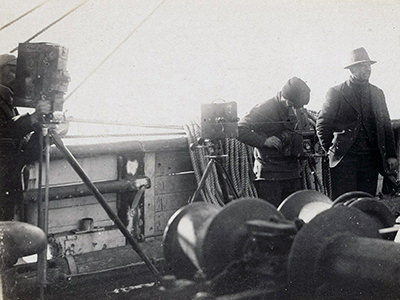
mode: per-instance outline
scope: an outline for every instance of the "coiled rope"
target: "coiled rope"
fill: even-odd
[[[220,186],[218,182],[218,178],[216,169],[215,165],[214,165],[208,175],[204,187],[200,192],[200,194],[204,202],[221,206],[223,206],[223,200],[222,191]],[[190,151],[190,155],[197,183],[199,183],[203,173],[209,161],[209,159],[205,156],[210,155],[209,149],[200,147]],[[201,136],[201,132],[200,127],[197,123],[193,122],[185,125],[185,129],[189,144],[196,143]]]
[[[231,179],[235,189],[241,197],[257,197],[257,193],[252,180],[253,159],[252,152],[252,147],[246,145],[234,139],[219,140],[219,147],[229,156],[223,160],[222,164]],[[200,194],[204,202],[222,206],[227,202],[223,198],[222,188],[218,179],[217,171],[214,164],[206,179],[206,183]],[[208,155],[212,154],[208,147],[199,147],[190,151],[190,155],[196,179],[199,184],[203,173],[209,161]],[[200,126],[195,122],[185,125],[185,130],[189,144],[196,143],[201,136]]]
[[[226,139],[226,144],[229,161],[229,163],[226,168],[231,176],[235,188],[238,192],[241,197],[257,197],[257,193],[253,183],[253,152],[253,148],[242,143],[235,139]]]

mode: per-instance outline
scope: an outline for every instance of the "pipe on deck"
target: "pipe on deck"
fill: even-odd
[[[101,193],[117,193],[138,191],[141,186],[150,187],[150,179],[146,177],[130,180],[120,180],[100,182],[94,184]],[[72,184],[74,185],[60,186],[49,187],[49,200],[57,200],[69,198],[82,197],[92,195],[92,193],[86,184]],[[32,189],[24,192],[24,202],[36,201],[38,193],[38,189]]]

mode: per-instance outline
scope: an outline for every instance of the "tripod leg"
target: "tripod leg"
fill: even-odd
[[[221,165],[217,160],[216,162],[216,170],[217,174],[218,182],[221,188],[223,197],[222,202],[225,204],[229,202],[229,195],[228,188],[230,188],[231,187],[227,186],[226,175],[225,175]]]
[[[191,198],[190,197],[189,203],[193,203],[194,201],[197,197],[204,185],[209,172],[210,172],[211,168],[214,163],[214,160],[212,159],[211,158],[207,165],[205,170],[201,178],[197,188]]]
[[[314,180],[315,186],[317,191],[321,191],[323,190],[322,186],[323,186],[321,181],[318,176],[317,171],[313,163],[314,162],[309,161],[308,164],[311,170],[312,174],[314,178]]]
[[[80,177],[87,186],[92,192],[109,217],[119,229],[124,236],[132,247],[142,259],[153,274],[155,278],[157,283],[159,283],[161,279],[161,275],[154,265],[141,249],[130,233],[116,214],[115,214],[107,203],[105,199],[94,184],[91,181],[85,172],[81,167],[78,162],[69,150],[66,148],[61,139],[55,131],[51,130],[50,132],[53,139],[54,143],[57,147],[64,155],[66,159],[67,159],[71,166]]]
[[[216,164],[217,167],[221,170],[224,175],[224,179],[233,194],[236,200],[237,199],[239,198],[239,195],[234,186],[233,182],[230,177],[228,173],[224,167],[221,163],[217,161]]]
[[[48,127],[42,127],[42,132],[40,136],[40,149],[45,149],[45,168],[44,172],[45,178],[45,186],[44,203],[43,200],[42,186],[43,164],[43,157],[41,154],[39,161],[39,177],[38,184],[39,182],[38,203],[38,223],[39,227],[43,230],[47,238],[48,235],[48,212],[49,190],[49,178],[50,156],[50,140]],[[38,277],[38,281],[40,292],[40,299],[43,300],[44,298],[44,290],[47,285],[47,246],[38,255],[38,271],[37,269]]]

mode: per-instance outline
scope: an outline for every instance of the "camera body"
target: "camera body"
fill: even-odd
[[[202,104],[201,109],[201,134],[203,138],[213,140],[229,138],[238,138],[238,127],[237,106],[237,102],[213,102],[215,103]]]
[[[67,90],[70,79],[69,75],[66,69],[68,54],[68,49],[62,46],[56,44],[44,43],[20,43],[18,47],[18,52],[16,72],[14,105],[24,107],[36,107],[39,101],[47,101],[51,103],[51,112],[63,110],[64,96]]]
[[[287,157],[292,157],[303,158],[314,155],[318,152],[318,139],[314,130],[309,130],[303,129],[305,130],[285,131],[281,134],[282,148],[282,154]]]

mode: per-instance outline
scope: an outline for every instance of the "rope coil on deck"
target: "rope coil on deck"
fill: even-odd
[[[202,198],[205,202],[222,206],[223,205],[222,198],[222,192],[218,182],[215,165],[206,179],[206,183],[200,194]],[[199,182],[208,162],[208,160],[205,156],[209,154],[206,148],[198,148],[193,151],[190,151],[190,155],[195,176],[197,182]],[[200,139],[200,126],[194,122],[185,125],[185,129],[188,140],[189,145],[196,142],[199,137]]]
[[[253,159],[252,152],[253,148],[242,143],[235,139],[226,139],[219,141],[221,147],[228,156],[222,163],[232,180],[234,187],[241,197],[258,197],[251,177],[253,166]],[[206,183],[200,194],[205,202],[222,206],[225,204],[221,186],[219,182],[216,167],[212,165],[212,169],[207,178]],[[198,184],[209,160],[206,156],[211,154],[207,147],[203,147],[190,151],[190,155],[196,179]],[[184,125],[189,145],[196,142],[201,136],[201,132],[200,125],[195,122],[190,122],[192,123]]]

